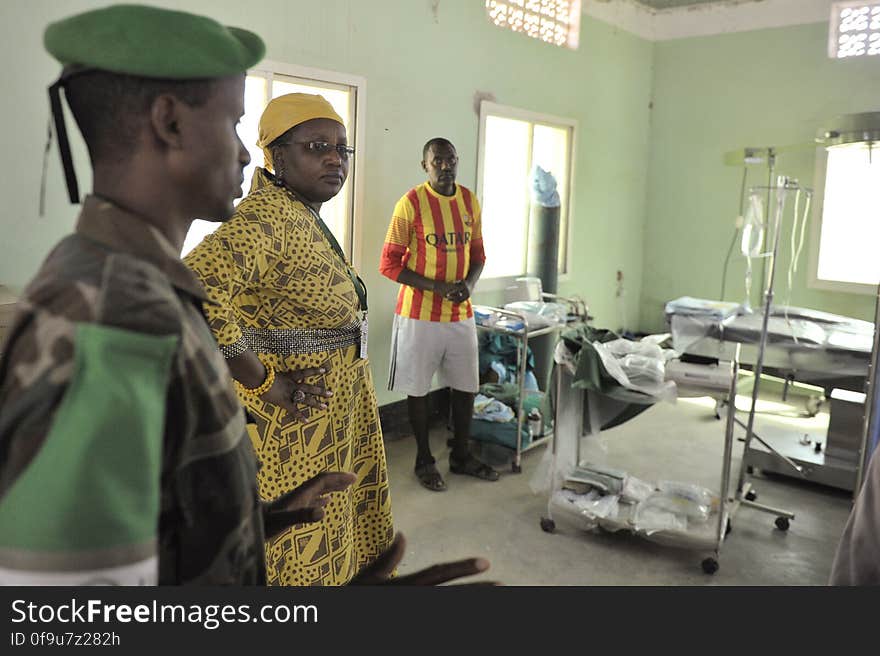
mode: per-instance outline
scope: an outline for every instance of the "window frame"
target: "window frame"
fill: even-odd
[[[495,4],[494,0],[485,0],[484,4],[486,17],[493,25],[509,31],[527,36],[543,43],[572,50],[577,50],[580,43],[580,33],[582,6],[582,0],[567,0],[568,23],[557,23],[554,16],[551,20],[554,25],[567,25],[565,41],[557,43],[553,40],[546,40],[538,33],[534,34],[529,32],[523,25],[515,26],[508,21],[499,22],[491,15]],[[499,0],[500,4],[505,5],[506,13],[521,12],[523,20],[528,16],[537,18],[540,24],[546,8],[542,6],[536,8],[532,7],[524,0]]]
[[[861,55],[844,57],[838,57],[839,48],[840,26],[841,14],[843,10],[867,6],[875,6],[878,4],[876,0],[839,0],[832,3],[830,9],[828,44],[828,58],[835,60],[842,59],[859,59],[863,57],[873,58],[879,55],[870,55],[867,51]]]
[[[826,291],[850,293],[864,295],[873,295],[877,293],[878,285],[823,279],[818,277],[818,266],[822,227],[824,219],[824,202],[827,173],[828,155],[825,145],[816,148],[814,181],[816,191],[814,195],[813,206],[814,219],[811,224],[808,282],[808,288]]]
[[[541,124],[557,128],[566,128],[570,130],[570,144],[568,156],[568,183],[566,189],[566,197],[561,199],[567,209],[565,233],[564,238],[565,268],[558,271],[558,282],[569,281],[571,265],[571,247],[573,231],[575,170],[578,121],[574,119],[500,104],[483,99],[480,104],[476,192],[482,204],[484,196],[483,192],[485,155],[486,120],[490,115],[510,119],[528,121],[534,124]],[[487,291],[496,291],[504,289],[526,273],[488,278],[480,276],[480,289]],[[481,219],[485,227],[485,214]],[[524,249],[528,249],[527,236]],[[533,166],[530,160],[529,172]]]
[[[360,269],[363,261],[363,229],[365,176],[358,160],[366,161],[366,133],[367,81],[363,76],[271,60],[262,60],[258,65],[248,70],[246,75],[263,76],[269,81],[270,89],[276,75],[301,78],[313,81],[317,87],[321,82],[352,87],[354,91],[354,145],[357,153],[352,157],[349,172],[349,180],[353,186],[350,223],[347,242],[341,245],[355,268]]]

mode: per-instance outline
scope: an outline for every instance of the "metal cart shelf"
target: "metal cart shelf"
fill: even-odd
[[[516,436],[514,454],[511,469],[514,473],[521,473],[521,458],[523,453],[547,443],[553,436],[553,428],[546,428],[543,435],[523,446],[522,431],[525,420],[523,404],[525,394],[524,383],[527,371],[529,340],[545,335],[556,335],[578,323],[589,321],[590,317],[584,301],[576,297],[565,297],[542,292],[542,300],[567,304],[570,310],[569,315],[572,319],[564,324],[556,324],[539,328],[529,329],[527,318],[523,313],[490,306],[475,306],[496,313],[500,320],[505,319],[514,325],[521,324],[521,328],[512,329],[508,323],[476,326],[478,331],[507,335],[517,340],[517,381],[518,387],[516,415]]]
[[[788,522],[794,516],[784,511],[754,503],[755,494],[748,485],[741,480],[731,492],[731,471],[735,413],[728,411],[725,424],[725,434],[720,476],[719,505],[717,512],[710,515],[710,522],[699,531],[689,532],[660,531],[650,536],[654,542],[710,553],[701,561],[702,571],[713,575],[719,568],[719,560],[722,543],[732,526],[732,519],[741,505],[777,515],[776,528],[784,531],[788,529]],[[563,366],[557,365],[554,371],[555,385],[555,438],[553,442],[553,475],[547,516],[541,518],[541,528],[547,532],[553,532],[556,527],[552,507],[553,496],[561,482],[555,474],[557,453],[564,440],[574,440],[575,448],[574,462],[581,465],[580,438],[586,434],[585,427],[589,426],[587,395],[594,393],[572,387],[572,377]],[[734,407],[739,366],[739,347],[737,347],[732,360],[718,362],[730,375],[729,389],[723,393],[729,405]],[[618,517],[610,527],[599,521],[599,526],[616,530],[624,530],[647,537],[639,532],[629,516]]]

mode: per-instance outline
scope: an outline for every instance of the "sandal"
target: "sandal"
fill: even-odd
[[[446,485],[435,465],[434,461],[416,466],[414,471],[422,486],[432,491],[446,491]]]
[[[455,459],[450,455],[449,464],[450,468],[450,472],[458,474],[474,476],[474,477],[489,481],[497,481],[499,478],[499,473],[490,466],[482,462],[470,454],[464,461],[459,461]]]

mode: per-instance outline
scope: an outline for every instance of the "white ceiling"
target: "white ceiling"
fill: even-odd
[[[582,8],[584,13],[650,40],[662,40],[719,34],[829,21],[833,0],[582,0]]]
[[[675,8],[705,4],[711,4],[718,3],[722,0],[636,0],[641,4],[653,9],[660,10],[664,9]]]

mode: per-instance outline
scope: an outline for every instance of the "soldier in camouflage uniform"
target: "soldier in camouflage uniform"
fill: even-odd
[[[11,583],[170,583],[255,584],[264,582],[264,528],[274,531],[293,522],[319,518],[322,494],[347,487],[353,476],[334,472],[269,505],[260,504],[256,488],[256,462],[245,428],[245,417],[231,386],[228,370],[200,310],[206,296],[198,280],[178,258],[192,216],[227,219],[249,157],[234,129],[243,111],[244,71],[261,59],[265,47],[256,35],[223,27],[203,17],[149,8],[117,7],[85,14],[50,26],[45,37],[47,48],[66,65],[62,78],[70,106],[87,142],[95,171],[94,194],[86,197],[74,233],[55,247],[26,291],[0,360],[0,581]],[[107,43],[102,54],[78,57],[81,43],[95,43],[115,29],[122,38]],[[172,65],[153,56],[164,39],[180,50]],[[177,47],[161,33],[177,29],[189,35],[189,43]],[[225,63],[205,59],[226,52]]]
[[[325,472],[272,502],[260,502],[256,485],[257,464],[228,369],[201,312],[206,292],[178,257],[193,216],[223,221],[231,215],[249,157],[235,131],[243,110],[244,72],[262,57],[265,47],[257,35],[186,13],[128,4],[88,12],[48,26],[45,47],[65,66],[59,81],[49,88],[58,142],[72,202],[79,202],[58,92],[62,86],[92,158],[94,191],[84,202],[74,233],[56,245],[23,295],[22,307],[0,355],[0,583],[23,584],[260,584],[265,582],[264,540],[296,523],[320,520],[329,494],[345,489],[355,479],[351,473]],[[480,558],[439,565],[394,581],[398,583],[436,584],[487,569],[488,563]],[[354,583],[386,583],[403,555],[404,541],[399,534],[392,546],[355,578]]]

